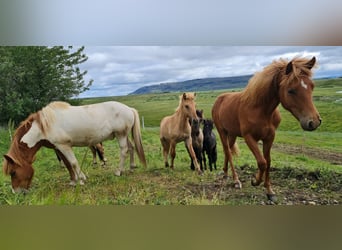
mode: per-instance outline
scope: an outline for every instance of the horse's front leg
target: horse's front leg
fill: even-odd
[[[162,145],[163,151],[163,155],[165,167],[169,167],[168,158],[170,147],[170,143],[164,138],[160,138],[160,140]]]
[[[197,160],[196,155],[192,146],[192,141],[191,137],[188,137],[185,141],[186,146],[189,150],[189,152],[194,164],[195,164],[195,168],[197,169],[198,174],[202,174],[203,173]]]
[[[263,151],[264,157],[266,161],[267,165],[266,164],[265,179],[264,186],[266,189],[266,194],[268,199],[274,202],[278,201],[277,200],[275,193],[272,189],[269,175],[271,163],[271,157],[270,153],[274,138],[274,137],[269,140],[265,141],[263,141]]]
[[[69,171],[71,178],[70,186],[71,185],[75,185],[78,180],[81,185],[83,185],[86,178],[85,174],[82,172],[78,164],[78,162],[73,152],[71,147],[66,145],[59,145],[55,148],[57,148],[57,150],[61,152],[62,158]]]
[[[97,164],[96,155],[96,146],[90,146],[89,149],[90,147],[93,157],[93,165],[96,165]]]
[[[266,165],[267,165],[266,161],[259,149],[257,141],[250,135],[244,135],[244,138],[246,143],[253,154],[257,162],[258,167],[258,171],[254,176],[254,177],[251,182],[251,183],[253,186],[257,186],[261,184],[264,180],[264,174],[266,169]]]
[[[258,172],[254,177],[250,183],[254,186],[260,185],[263,181],[265,181],[264,185],[266,189],[266,194],[268,199],[272,201],[276,201],[275,193],[274,192],[271,187],[269,176],[270,162],[270,151],[273,141],[274,140],[271,140],[263,141],[263,150],[264,156],[260,151],[257,142],[251,137],[253,136],[244,136],[245,140],[248,146],[257,160],[258,168]]]
[[[170,144],[170,151],[171,163],[170,168],[173,169],[174,169],[174,160],[176,156],[176,142],[173,142],[173,140]]]

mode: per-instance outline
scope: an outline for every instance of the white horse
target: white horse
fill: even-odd
[[[130,168],[135,167],[134,158],[133,146],[128,137],[129,132],[131,131],[137,153],[142,164],[146,167],[146,161],[141,139],[139,116],[136,110],[121,103],[112,101],[90,105],[80,106],[72,106],[64,102],[55,102],[51,103],[36,113],[30,115],[17,129],[8,153],[5,156],[3,167],[5,173],[11,175],[12,186],[13,190],[28,189],[31,183],[34,171],[32,165],[36,152],[43,146],[56,149],[70,172],[71,184],[76,184],[77,180],[82,184],[86,177],[81,170],[77,160],[72,150],[72,146],[91,146],[106,140],[117,138],[121,150],[119,167],[115,172],[119,177],[124,169],[124,164],[128,149],[130,152]]]

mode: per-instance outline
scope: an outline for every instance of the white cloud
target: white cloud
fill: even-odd
[[[80,96],[84,97],[86,96],[125,95],[143,86],[165,82],[189,80],[197,78],[214,77],[234,76],[252,74],[260,70],[274,60],[281,58],[290,59],[296,56],[302,56],[306,57],[317,56],[319,67],[315,72],[315,76],[326,76],[330,74],[336,75],[340,72],[342,76],[342,47],[323,47],[315,46],[311,47],[291,46],[173,46],[98,46],[94,47],[86,47],[85,52],[89,59],[81,67],[88,72],[86,79],[94,79],[91,89]]]

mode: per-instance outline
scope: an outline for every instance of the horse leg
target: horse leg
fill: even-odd
[[[229,137],[228,135],[229,149],[229,164],[230,164],[233,177],[234,181],[234,187],[238,189],[241,189],[242,187],[242,185],[239,179],[237,172],[235,170],[233,163],[233,159],[232,155],[235,147],[236,137]],[[233,152],[232,151],[233,149]]]
[[[118,169],[113,173],[117,176],[120,176],[121,174],[124,170],[124,165],[127,154],[128,149],[128,145],[127,141],[128,141],[127,135],[118,135],[117,137],[119,142],[120,150],[120,158],[119,169]]]
[[[65,159],[66,160],[65,163],[70,173],[71,168],[74,173],[74,178],[71,178],[71,180],[70,184],[72,185],[76,185],[76,183],[79,179],[79,183],[82,185],[83,185],[86,178],[85,174],[81,171],[80,167],[79,167],[77,159],[74,154],[71,147],[69,146],[64,145],[61,145],[57,146],[57,148],[61,153]]]
[[[134,147],[133,145],[128,138],[127,136],[128,151],[129,149],[130,157],[130,170],[132,170],[136,168],[136,166],[134,156]]]
[[[93,157],[93,165],[96,165],[97,164],[96,157],[96,146],[90,146],[89,149],[90,147]]]
[[[197,148],[196,148],[195,154],[198,162],[199,162],[200,168],[202,172],[203,170],[202,160],[201,149]]]
[[[185,142],[185,146],[189,156],[190,156],[191,162],[190,168],[191,170],[195,170],[195,168],[192,157],[191,157],[189,149],[186,144]]]
[[[63,162],[67,169],[70,175],[70,178],[72,183],[76,183],[76,178],[75,180],[76,176],[75,178],[76,175],[72,167],[69,163],[65,157],[59,150],[55,149],[56,155],[57,155],[60,162]]]
[[[212,170],[212,155],[210,151],[208,155],[209,163],[209,168],[211,172]]]
[[[228,136],[223,131],[219,131],[219,135],[221,140],[222,145],[224,154],[224,166],[223,164],[224,177],[227,178],[228,174],[228,160],[230,156],[231,158],[231,153],[229,148],[228,145]],[[208,157],[209,159],[209,156]]]
[[[203,173],[197,160],[196,155],[192,146],[192,141],[191,137],[190,137],[185,140],[185,142],[187,147],[188,147],[190,154],[191,157],[195,165],[195,167],[197,170],[198,174],[202,174]]]
[[[176,144],[175,142],[171,142],[170,145],[170,150],[171,164],[170,168],[173,169],[174,169],[174,161],[176,154]]]
[[[276,202],[276,198],[275,193],[272,189],[271,186],[269,174],[270,170],[271,162],[271,158],[270,153],[273,142],[274,136],[271,140],[263,141],[263,151],[264,157],[267,163],[266,168],[265,175],[265,179],[264,186],[266,189],[266,194],[268,199],[274,202]]]
[[[163,154],[165,167],[169,167],[168,158],[170,148],[170,144],[165,138],[161,138],[160,140],[163,148]]]
[[[229,141],[228,136],[224,131],[219,131],[219,133],[223,148],[223,151],[225,155],[224,162],[224,169],[223,167],[224,174],[224,178],[227,178],[228,174],[228,162],[230,164],[234,182],[234,187],[238,189],[242,189],[242,185],[240,181],[239,180],[238,175],[235,170],[232,159],[232,155],[231,148],[233,148],[236,140],[236,136],[235,138],[231,137]]]
[[[96,151],[100,159],[101,162],[102,160],[101,166],[106,166],[106,162],[107,160],[104,156],[104,150],[103,145],[102,143],[98,143],[97,145],[96,143],[95,149],[96,147]]]
[[[203,147],[202,152],[202,157],[205,171],[207,169],[206,160],[205,154],[205,150]]]
[[[257,186],[261,184],[264,180],[264,176],[267,165],[267,163],[265,159],[261,153],[256,140],[250,135],[245,135],[244,138],[246,143],[253,154],[257,162],[258,167],[258,171],[255,175],[251,182],[251,183],[253,186]]]

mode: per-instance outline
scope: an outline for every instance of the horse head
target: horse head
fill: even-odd
[[[320,126],[321,122],[321,118],[313,102],[312,97],[312,93],[314,88],[314,84],[311,78],[311,70],[315,64],[317,58],[313,57],[310,61],[303,61],[303,59],[295,59],[289,62],[286,66],[285,73],[279,86],[279,95],[280,101],[283,107],[290,112],[300,122],[301,126],[304,130],[310,131],[314,130]]]
[[[7,154],[3,156],[5,159],[3,163],[3,169],[5,174],[10,175],[11,179],[12,187],[13,192],[27,191],[29,188],[34,174],[34,170],[31,163],[25,162],[20,162],[16,159],[8,154]]]
[[[203,132],[205,133],[209,133],[213,130],[214,126],[213,121],[209,119],[204,119],[203,122],[204,126],[203,124]]]
[[[181,95],[180,107],[179,107],[181,111],[190,121],[193,120],[198,120],[198,117],[196,113],[196,105],[195,101],[196,93],[183,93],[182,97]]]

